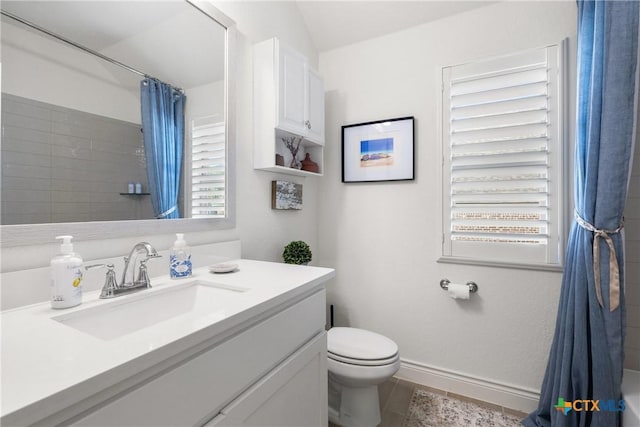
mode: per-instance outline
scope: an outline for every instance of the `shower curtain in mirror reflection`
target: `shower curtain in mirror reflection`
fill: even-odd
[[[575,218],[569,238],[554,337],[537,410],[524,420],[524,426],[583,427],[619,427],[625,405],[621,391],[624,360],[625,312],[623,235],[621,231],[634,148],[637,86],[638,40],[640,9],[639,2],[578,0],[578,55],[577,110],[575,159]]]
[[[180,218],[178,203],[184,140],[184,106],[186,99],[185,95],[179,90],[167,84],[154,79],[146,78],[141,83],[141,105],[143,136],[147,168],[148,185],[155,216],[159,219],[168,218]]]

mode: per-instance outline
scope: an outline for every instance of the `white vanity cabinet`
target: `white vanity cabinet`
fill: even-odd
[[[254,168],[300,175],[323,175],[324,122],[324,91],[322,79],[309,65],[307,58],[295,51],[282,45],[274,38],[255,44],[253,51],[254,83]],[[296,159],[303,160],[308,152],[312,161],[317,162],[319,169],[317,173],[291,168],[292,155],[281,140],[292,137],[304,138]],[[283,156],[283,165],[276,165],[276,154]]]
[[[144,381],[62,424],[78,426],[192,426],[196,425],[221,426],[262,425],[327,426],[327,388],[325,314],[325,290],[318,291],[293,303],[265,319],[181,361],[162,373]]]
[[[327,426],[326,293],[323,284],[336,274],[333,269],[268,262],[238,258],[234,260],[238,267],[234,274],[212,274],[207,267],[195,268],[189,281],[173,281],[166,275],[153,277],[154,288],[111,299],[99,299],[99,290],[85,292],[83,304],[63,311],[52,310],[48,301],[1,312],[2,330],[0,351],[2,358],[0,421],[2,426],[228,426],[256,425]],[[113,334],[105,335],[103,330],[116,327]]]

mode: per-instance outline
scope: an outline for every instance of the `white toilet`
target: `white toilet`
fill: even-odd
[[[329,384],[329,420],[333,423],[346,427],[371,427],[376,426],[381,422],[378,395],[378,385],[386,381],[398,371],[400,364],[397,343],[382,335],[362,329],[343,327],[334,327],[327,332]]]

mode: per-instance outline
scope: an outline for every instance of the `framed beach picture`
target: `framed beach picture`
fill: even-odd
[[[342,183],[357,182],[395,181],[414,180],[414,117],[399,118],[363,123],[342,126]]]

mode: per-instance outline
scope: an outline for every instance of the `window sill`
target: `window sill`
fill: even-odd
[[[513,263],[505,262],[498,262],[485,260],[466,258],[462,258],[446,256],[442,256],[436,261],[439,263],[458,264],[500,268],[520,269],[525,270],[544,271],[560,273],[564,272],[564,267],[560,265],[542,264]]]

